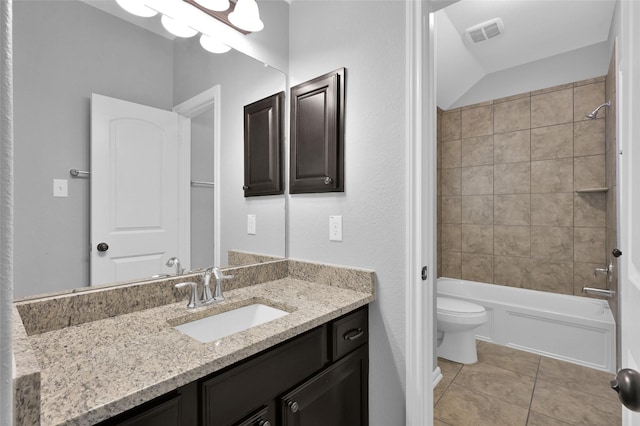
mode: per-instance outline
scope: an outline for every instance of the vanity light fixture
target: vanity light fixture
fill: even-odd
[[[227,0],[116,0],[117,4],[126,11],[135,15],[145,17],[150,17],[160,14],[163,27],[174,36],[187,38],[195,36],[198,32],[202,33],[200,43],[203,48],[212,53],[225,53],[231,49],[223,40],[227,37],[235,37],[232,33],[220,26],[221,23],[234,30],[243,34],[260,31],[265,27],[260,18],[258,6],[255,0],[238,0],[234,3]],[[217,36],[218,31],[226,36]],[[217,21],[211,21],[212,17]]]
[[[234,11],[229,14],[229,19],[232,24],[246,31],[255,32],[261,31],[264,27],[264,25],[259,16],[259,12],[257,4],[255,0],[238,0],[235,7]]]
[[[195,0],[195,2],[206,8],[210,10],[217,11],[225,11],[229,9],[230,5],[229,0]]]

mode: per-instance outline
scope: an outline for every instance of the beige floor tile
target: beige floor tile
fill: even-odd
[[[437,419],[434,419],[433,426],[450,426],[450,425]]]
[[[567,423],[538,413],[530,410],[527,425],[528,426],[571,426],[571,423]]]
[[[434,405],[436,404],[447,389],[456,376],[462,367],[464,365],[450,361],[438,357],[438,365],[441,369],[443,377],[434,390],[434,398],[433,396]]]
[[[618,402],[617,394],[611,389],[609,383],[614,378],[613,374],[561,361],[546,357],[541,357],[538,379],[581,391],[592,395],[608,399],[615,402]]]
[[[497,398],[507,403],[529,409],[534,387],[535,378],[521,374],[485,363],[477,363],[472,365],[465,365],[455,378],[454,384],[464,386],[468,389],[474,391]]]
[[[540,355],[530,353],[523,351],[482,341],[477,341],[478,358],[479,362],[489,364],[532,377],[536,377],[537,372],[540,359]]]
[[[621,411],[619,403],[615,403],[610,400],[594,396],[580,391],[574,388],[568,388],[543,380],[537,379],[531,409],[541,414],[573,424],[599,426],[613,426],[621,424]]]
[[[460,426],[493,426],[497,425],[506,426],[522,426],[526,425],[528,409],[506,403],[496,398],[475,392],[453,383],[434,408],[434,418],[451,425]]]

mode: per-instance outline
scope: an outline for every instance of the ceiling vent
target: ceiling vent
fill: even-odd
[[[504,31],[504,27],[501,18],[496,18],[477,25],[469,28],[464,31],[469,41],[477,43],[500,36]]]

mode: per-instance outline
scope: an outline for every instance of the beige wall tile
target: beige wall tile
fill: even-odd
[[[533,259],[532,263],[531,276],[531,289],[541,291],[564,294],[573,294],[573,262],[567,262],[552,260]]]
[[[454,224],[461,224],[461,196],[448,196],[446,197],[441,197],[441,223]]]
[[[530,151],[530,132],[528,129],[519,131],[497,134],[494,135],[494,149],[493,154],[495,163],[507,163],[529,161],[531,160]]]
[[[531,224],[543,226],[573,226],[573,206],[574,198],[573,193],[547,193],[543,194],[531,194]]]
[[[528,226],[506,226],[496,225],[494,228],[494,254],[497,256],[506,256],[529,257],[531,253],[531,228]]]
[[[498,195],[494,196],[494,225],[530,225],[530,211],[531,209],[530,194],[513,194],[511,195]]]
[[[531,268],[532,260],[529,258],[514,257],[506,256],[494,256],[494,283],[497,284],[520,288],[530,288],[531,282]]]
[[[468,138],[480,136],[489,135],[493,133],[493,106],[490,105],[461,111],[461,120],[462,138]]]
[[[446,196],[461,195],[461,168],[454,168],[452,169],[441,169],[440,173],[441,177],[441,195]]]
[[[595,120],[588,120],[574,123],[574,155],[577,156],[596,155],[605,153],[605,119],[597,119]]]
[[[455,224],[442,224],[442,251],[461,251],[461,225]]]
[[[564,159],[533,161],[531,163],[531,193],[537,193],[560,192],[572,192],[574,187],[573,182],[573,157]]]
[[[461,166],[461,140],[454,140],[452,141],[443,142],[440,144],[441,148],[441,168],[453,168]]]
[[[598,106],[605,102],[604,96],[605,86],[604,80],[600,82],[579,86],[574,88],[574,121],[582,121],[587,120],[586,115],[592,111]],[[606,107],[599,111],[598,117],[604,118],[608,112]]]
[[[479,196],[463,196],[461,202],[462,206],[461,211],[462,211],[461,216],[462,216],[461,223],[470,224],[480,224],[489,225],[493,224],[494,218],[493,214],[494,208],[494,195],[481,195]]]
[[[482,225],[462,224],[462,252],[469,253],[493,254],[493,225]]]
[[[542,89],[531,92],[531,96],[544,94],[556,91],[567,89],[571,89],[574,87],[574,83],[568,83],[566,84],[560,85]]]
[[[461,270],[461,252],[452,252],[442,250],[442,270],[439,275],[443,277],[454,278],[462,279]]]
[[[531,129],[531,160],[537,160],[564,158],[573,157],[573,123]]]
[[[486,106],[490,106],[493,105],[494,101],[492,100],[488,100],[490,101],[486,101],[474,104],[461,107],[459,108],[463,111],[470,110],[468,109],[473,109]]]
[[[530,97],[494,104],[494,133],[500,133],[509,132],[517,130],[529,129],[531,125],[530,119],[531,115],[531,108]]]
[[[594,155],[596,156],[576,157],[574,159],[574,183],[576,190],[591,188],[598,188],[605,187],[605,155]]]
[[[576,193],[574,196],[574,226],[581,227],[605,227],[606,225],[607,210],[606,201],[606,193]]]
[[[461,191],[462,195],[485,195],[493,193],[493,170],[494,166],[491,165],[487,166],[483,166],[465,167],[461,169],[461,184],[462,188]]]
[[[442,118],[442,141],[457,140],[461,139],[461,110],[455,110],[457,111],[443,113]]]
[[[532,226],[531,233],[531,257],[539,259],[573,260],[573,251],[574,233],[572,227],[558,227]]]
[[[589,79],[574,82],[574,87],[577,87],[585,85],[599,82],[603,82],[606,80],[607,76],[603,75],[603,76],[596,77]]]
[[[531,188],[530,184],[531,180],[531,170],[529,162],[497,164],[494,167],[494,194],[518,194],[529,193]]]
[[[573,122],[573,88],[568,89],[560,90],[538,95],[532,95],[531,100],[531,127],[534,128]]]
[[[461,155],[462,161],[462,166],[473,166],[493,164],[494,148],[494,144],[493,135],[464,139],[462,141]]]
[[[526,92],[526,93],[519,94],[506,97],[497,99],[493,101],[493,105],[499,104],[505,102],[511,101],[524,98],[530,98],[530,92]]]
[[[604,265],[606,261],[606,228],[589,228],[575,227],[574,248],[574,262],[595,263],[600,263]]]
[[[493,256],[490,255],[480,254],[462,253],[462,279],[487,283],[493,283]]]
[[[603,274],[594,275],[595,268],[603,268],[605,265],[598,263],[588,263],[574,262],[574,295],[579,296],[598,298],[597,296],[592,296],[582,292],[583,287],[601,288],[603,289],[607,288],[607,283],[606,276]]]

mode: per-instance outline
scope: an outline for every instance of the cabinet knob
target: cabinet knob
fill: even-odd
[[[299,411],[299,406],[297,402],[295,401],[290,401],[289,403],[288,401],[288,406],[291,412],[295,414],[296,413]]]
[[[333,179],[332,178],[327,176],[326,178],[325,176],[324,183],[325,185],[329,185],[329,184],[333,183]]]
[[[105,242],[102,242],[97,245],[97,250],[100,252],[105,252],[109,249],[109,245]]]
[[[257,425],[258,426],[271,426],[270,422],[267,420],[260,420]]]
[[[246,185],[243,185],[242,189],[246,191],[247,190],[250,188]]]

